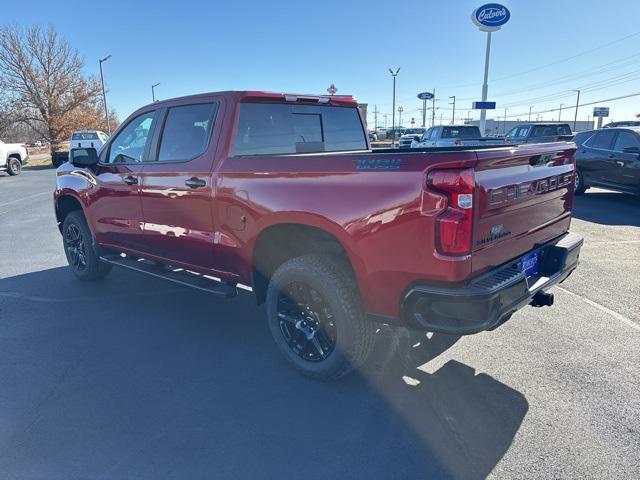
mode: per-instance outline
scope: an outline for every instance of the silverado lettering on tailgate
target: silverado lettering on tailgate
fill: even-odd
[[[555,190],[569,185],[573,180],[573,173],[565,173],[567,174],[556,175],[546,178],[497,188],[488,190],[489,206],[503,206],[516,200],[536,194]]]

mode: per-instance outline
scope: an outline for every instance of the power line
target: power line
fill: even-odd
[[[621,96],[598,100],[596,101],[588,102],[577,105],[577,108],[594,105],[596,104],[615,101],[632,97],[640,96],[640,92],[635,92],[637,93],[633,93]],[[551,113],[560,110],[557,108],[553,108],[553,109],[531,112],[533,114]],[[511,118],[528,115],[528,111],[524,113],[520,113],[509,115],[508,114],[507,118]],[[576,108],[576,106],[566,107],[565,110],[570,110]]]
[[[492,83],[512,78],[523,75],[563,63],[599,50],[606,48],[610,46],[624,41],[630,38],[640,35],[640,30],[624,37],[612,41],[592,48],[562,59],[543,65],[526,70],[501,77],[492,79]],[[478,83],[467,84],[450,86],[442,86],[437,88],[451,89],[469,87],[478,85]]]

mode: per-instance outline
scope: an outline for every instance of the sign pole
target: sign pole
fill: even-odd
[[[422,127],[425,128],[426,124],[426,98],[424,98],[423,101],[422,121]]]
[[[483,102],[487,101],[488,91],[488,76],[490,55],[491,39],[491,30],[487,34],[484,73],[484,79],[482,89],[482,100]],[[480,129],[481,135],[485,136],[486,120],[486,110],[482,108],[480,118]]]

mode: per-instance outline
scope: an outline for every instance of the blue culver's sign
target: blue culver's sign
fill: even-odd
[[[473,11],[471,17],[474,24],[479,27],[479,29],[487,32],[496,31],[500,29],[502,25],[506,24],[510,18],[510,11],[503,5],[494,3],[490,3],[482,6]]]

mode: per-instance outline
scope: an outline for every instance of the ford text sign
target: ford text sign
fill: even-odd
[[[510,18],[510,12],[505,6],[494,3],[489,3],[478,8],[472,12],[472,21],[481,30],[489,32],[499,30],[501,26],[507,23]]]
[[[434,96],[433,93],[429,92],[422,92],[417,95],[417,98],[421,100],[428,100],[433,99]]]

